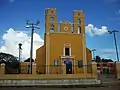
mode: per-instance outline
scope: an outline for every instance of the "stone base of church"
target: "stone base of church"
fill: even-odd
[[[69,78],[67,79],[49,79],[51,80],[47,79],[43,79],[39,80],[41,79],[37,80],[7,80],[3,79],[5,80],[0,80],[0,86],[65,86],[80,85],[86,85],[84,86],[89,85],[97,85],[101,84],[100,81],[101,80],[95,79],[94,78],[92,79],[93,78],[89,79],[82,78],[84,79],[80,78],[82,79],[78,78]]]

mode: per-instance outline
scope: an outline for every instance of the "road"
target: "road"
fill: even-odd
[[[81,88],[44,88],[34,87],[30,88],[32,87],[28,87],[16,88],[10,88],[4,87],[6,88],[0,88],[0,90],[10,90],[8,89],[13,90],[62,90],[60,89],[65,90],[120,90],[120,88],[116,88],[108,87],[95,87]]]
[[[102,87],[87,87],[79,88],[81,87],[77,88],[74,87],[70,88],[50,88],[36,87],[0,87],[0,90],[120,90],[120,84],[114,84],[116,85],[112,84],[110,85],[106,85]]]

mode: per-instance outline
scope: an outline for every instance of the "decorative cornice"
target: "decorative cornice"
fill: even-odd
[[[61,59],[66,58],[70,58],[74,59],[76,57],[72,56],[60,56]]]

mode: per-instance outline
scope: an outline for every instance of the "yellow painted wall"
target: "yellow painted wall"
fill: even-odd
[[[78,60],[83,60],[83,55],[82,50],[83,52],[82,45],[82,40],[81,35],[77,34],[73,34],[63,33],[51,33],[50,36],[50,65],[53,66],[54,66],[54,60],[58,59],[59,61],[59,66],[60,64],[60,56],[63,56],[64,46],[65,43],[67,43],[71,44],[71,55],[74,56],[75,56],[76,64],[76,72],[78,73],[83,72],[83,68],[78,68]]]
[[[39,73],[45,73],[45,62],[46,64],[45,55],[45,46],[43,44],[43,46],[36,50],[36,71]]]
[[[120,81],[120,62],[116,62],[116,70],[117,74],[116,72],[117,79],[119,79]]]
[[[65,21],[61,23],[60,24],[60,32],[67,32],[71,33],[72,27],[70,23]],[[67,28],[66,29],[66,27],[67,27]]]
[[[87,65],[87,69],[88,73],[91,73],[92,71],[92,64],[91,66],[92,62],[92,54],[90,49],[86,48],[86,53]]]
[[[74,10],[73,17],[74,26],[73,24],[74,33],[75,33],[79,32],[76,30],[78,30],[78,26],[80,26],[82,31],[80,32],[85,33],[85,29],[84,25],[85,27],[84,22],[84,13],[82,11],[78,10],[76,10],[75,12]],[[78,20],[80,20],[80,24],[78,24]],[[79,13],[80,15],[81,16],[78,15]]]
[[[28,68],[29,62],[21,62],[20,64],[21,74],[27,74],[28,72],[28,70],[29,66]]]
[[[92,60],[92,54],[90,49],[86,48],[86,52],[87,62],[88,65],[91,64]]]
[[[0,64],[0,75],[4,75],[5,73],[5,64]]]
[[[50,26],[53,25],[54,25],[54,31],[57,32],[58,32],[58,26],[57,19],[56,10],[53,8],[49,9],[46,9],[45,14],[45,21],[46,19],[45,28],[45,32],[50,32]],[[52,18],[54,18],[53,22],[50,22],[51,17]],[[52,16],[52,14],[53,14],[53,15]]]
[[[81,68],[78,68],[78,60],[84,60],[83,63],[84,64],[85,62],[84,57],[83,59],[83,46],[85,43],[83,44],[83,43],[85,40],[85,38],[83,38],[83,34],[85,33],[84,19],[84,15],[82,11],[74,11],[73,16],[73,23],[74,23],[73,27],[74,31],[72,33],[72,26],[69,22],[65,21],[61,23],[60,24],[60,32],[58,32],[58,25],[57,18],[56,9],[52,8],[48,9],[46,9],[45,14],[45,21],[46,19],[45,26],[44,42],[44,46],[40,48],[36,51],[36,61],[37,71],[46,72],[50,71],[47,69],[51,68],[52,69],[52,73],[55,73],[56,71],[60,72],[61,66],[55,67],[54,66],[54,60],[58,60],[58,64],[60,65],[62,64],[60,60],[60,56],[63,56],[64,46],[65,43],[67,43],[71,44],[71,55],[75,57],[75,69],[76,73],[82,73],[84,72],[83,70],[85,69]],[[86,49],[85,47],[86,52],[84,52],[85,53],[86,53],[87,64],[92,61],[91,57],[91,53],[88,48]],[[39,66],[46,65],[44,64],[51,66],[48,68],[44,69]],[[50,30],[51,25],[54,25],[54,32],[52,33],[50,33],[51,28]],[[80,25],[81,29],[80,34],[78,34],[78,28]],[[55,19],[51,22],[50,19],[53,18]],[[78,23],[78,20],[80,20],[80,23]],[[80,18],[79,16],[78,14],[80,14]],[[46,61],[46,62],[44,61],[45,59]],[[67,30],[66,28],[67,26]],[[86,66],[82,66],[84,67]]]

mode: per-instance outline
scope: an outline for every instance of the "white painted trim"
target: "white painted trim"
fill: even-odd
[[[69,52],[71,57],[71,47],[69,47],[70,51]]]
[[[71,44],[67,43],[65,43],[64,46],[65,48],[66,46],[71,47]]]
[[[78,35],[78,33],[74,33],[74,31],[72,34],[72,30],[71,32],[60,32],[48,33],[45,34],[68,34],[75,35],[73,34]]]
[[[78,30],[78,34],[80,34],[80,31],[79,26],[77,32]]]
[[[107,62],[110,63],[116,63],[114,62]]]
[[[64,27],[64,30],[67,31],[68,29],[68,27]]]
[[[69,53],[70,55],[68,56],[71,56],[71,44],[67,43],[65,43],[63,49],[63,56],[65,56],[65,48],[68,47],[69,49]]]
[[[92,64],[98,64],[96,62],[92,62]]]
[[[73,56],[60,56],[60,58],[76,58]]]

